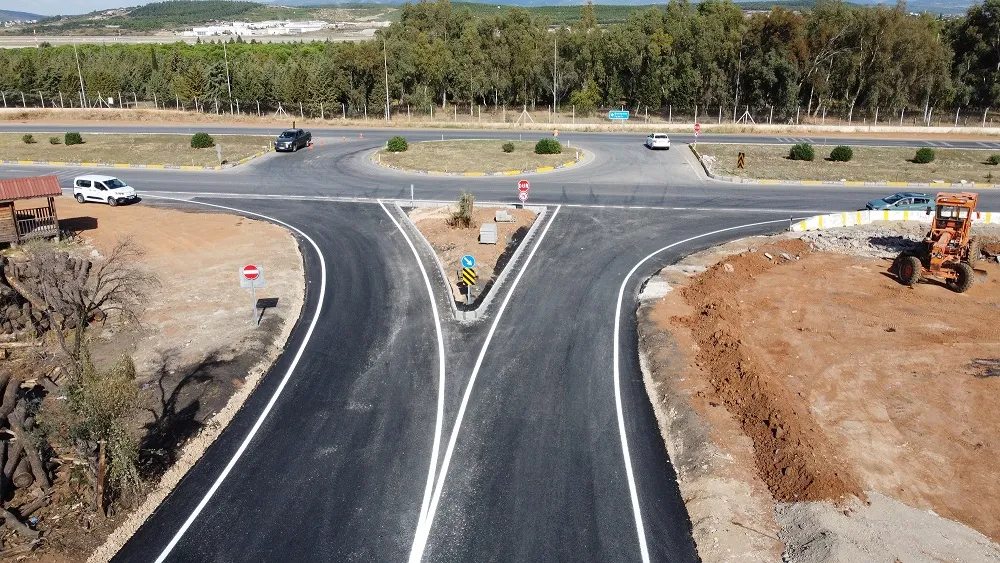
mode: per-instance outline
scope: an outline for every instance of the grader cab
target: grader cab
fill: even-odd
[[[974,267],[981,253],[979,239],[970,236],[972,218],[977,206],[978,194],[964,192],[960,193],[939,193],[936,200],[936,207],[931,228],[917,252],[903,253],[896,258],[896,270],[899,281],[911,287],[926,277],[942,278],[948,287],[959,293],[967,291],[972,285],[974,278]]]

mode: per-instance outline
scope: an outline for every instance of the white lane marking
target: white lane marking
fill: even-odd
[[[418,563],[422,558],[429,536],[433,521],[443,488],[463,418],[478,374],[496,329],[511,298],[523,274],[528,270],[528,266],[535,253],[542,243],[546,234],[553,223],[562,206],[558,206],[539,236],[532,249],[510,287],[497,313],[479,354],[465,391],[447,446],[428,514],[423,523],[418,526],[410,554],[409,561],[413,563]]]
[[[386,213],[403,236],[412,252],[424,279],[425,285],[432,308],[436,334],[438,342],[439,366],[439,385],[438,402],[429,474],[418,520],[418,527],[423,523],[429,506],[432,493],[443,428],[444,407],[445,399],[445,354],[442,330],[436,301],[431,283],[422,261],[411,239],[396,218],[386,207],[380,199],[379,204]]]
[[[619,340],[621,311],[624,293],[629,280],[642,265],[660,253],[676,246],[698,239],[733,230],[782,222],[786,220],[782,219],[748,224],[718,230],[687,238],[659,249],[645,257],[630,270],[623,280],[618,296],[615,315],[613,343],[614,349],[613,370],[615,390],[615,399],[619,431],[626,470],[626,473],[636,526],[640,547],[640,552],[643,563],[648,563],[650,560],[639,503],[637,487],[630,459],[621,398],[619,361]]]
[[[231,459],[199,503],[157,558],[155,563],[163,563],[217,491],[243,454],[269,414],[297,366],[310,340],[322,312],[327,282],[326,259],[315,241],[299,229],[287,223],[266,215],[220,205],[201,202],[191,202],[184,200],[175,200],[232,211],[242,214],[259,217],[287,227],[300,235],[312,245],[320,260],[321,281],[317,307],[303,340],[281,381],[255,423]]]
[[[989,144],[984,142],[976,142],[976,144],[982,147],[987,148],[992,148],[994,147]]]
[[[953,147],[955,146],[950,143],[945,141],[941,141],[941,144],[946,147]]]

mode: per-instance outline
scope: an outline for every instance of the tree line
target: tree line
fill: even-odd
[[[732,1],[709,0],[695,4],[680,0],[632,14],[625,23],[600,27],[593,5],[584,5],[573,25],[550,25],[547,19],[516,7],[491,15],[474,16],[470,11],[441,0],[404,5],[400,19],[370,41],[263,44],[238,38],[203,44],[69,46],[0,50],[0,90],[48,97],[79,92],[81,73],[87,94],[129,92],[169,107],[179,103],[240,100],[247,104],[342,108],[354,114],[369,106],[378,115],[385,106],[387,69],[389,100],[394,108],[468,104],[514,108],[552,105],[581,114],[599,108],[725,108],[732,110],[771,108],[776,118],[833,111],[856,119],[880,109],[887,116],[904,109],[928,112],[934,107],[1000,107],[1000,0],[972,6],[964,17],[946,20],[926,14],[909,14],[903,2],[895,6],[860,6],[839,1],[822,1],[803,13],[778,7],[748,16]]]

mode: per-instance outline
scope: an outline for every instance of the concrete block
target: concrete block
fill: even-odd
[[[481,226],[480,231],[479,242],[482,244],[497,244],[498,240],[498,231],[496,223],[487,223]]]
[[[505,210],[497,210],[495,216],[495,222],[515,222],[515,218]]]

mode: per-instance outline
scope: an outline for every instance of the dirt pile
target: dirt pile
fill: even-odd
[[[792,262],[810,250],[803,241],[790,240],[759,248],[753,252],[731,257],[714,266],[681,291],[697,313],[680,321],[691,330],[700,349],[696,359],[696,366],[709,374],[716,393],[729,411],[740,423],[745,434],[753,440],[757,468],[775,499],[784,501],[842,499],[850,496],[863,497],[861,487],[846,465],[838,459],[824,434],[812,421],[807,401],[786,389],[780,378],[742,337],[745,325],[756,322],[742,311],[737,290],[753,282],[755,277],[782,263]]]
[[[801,239],[811,244],[818,250],[866,258],[894,258],[902,252],[916,252],[929,229],[929,224],[913,221],[900,221],[898,222],[876,222],[869,225],[807,232],[801,235]],[[972,234],[985,240],[984,249],[995,255],[1000,253],[1000,226],[973,223]]]

